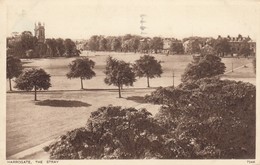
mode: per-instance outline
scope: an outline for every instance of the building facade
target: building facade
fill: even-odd
[[[256,42],[253,41],[249,36],[247,37],[243,37],[242,35],[238,35],[238,37],[230,37],[229,34],[226,38],[228,41],[230,46],[230,50],[232,54],[237,54],[239,53],[241,48],[242,48],[242,44],[245,42],[248,43],[251,51],[251,55],[255,55],[256,51]],[[220,36],[219,36],[218,39],[222,37]]]

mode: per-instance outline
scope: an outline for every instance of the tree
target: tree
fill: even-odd
[[[98,36],[96,35],[93,36],[92,35],[88,42],[88,46],[89,50],[93,51],[97,51],[99,49],[99,45]]]
[[[184,73],[181,78],[182,82],[190,82],[195,81],[199,79],[207,77],[211,77],[219,75],[224,73],[226,68],[224,63],[221,62],[221,58],[217,56],[213,55],[204,55],[206,56],[202,56],[198,61],[196,60],[194,60],[190,63],[189,63],[184,72]]]
[[[53,57],[57,56],[58,52],[57,51],[57,43],[55,39],[53,38],[51,39],[46,39],[46,41],[45,42],[47,46],[47,50],[46,54],[51,57]]]
[[[98,47],[99,51],[106,51],[107,49],[107,42],[106,38],[103,37],[99,39],[99,49]]]
[[[25,31],[20,35],[19,35],[12,37],[8,37],[7,40],[7,46],[10,50],[9,49],[10,54],[16,57],[25,57],[26,53],[26,51],[30,50],[34,50],[37,44],[37,38],[35,36],[34,37],[30,31]]]
[[[185,53],[193,54],[197,54],[200,53],[200,44],[202,43],[201,39],[202,41],[202,38],[194,37],[191,37],[183,39],[184,45],[183,43]]]
[[[247,41],[243,41],[241,44],[238,54],[241,55],[245,55],[243,56],[248,57],[251,53],[253,51],[251,51],[249,43]]]
[[[115,59],[109,56],[107,59],[106,64],[106,69],[104,73],[106,74],[106,78],[104,80],[105,83],[109,85],[113,85],[112,84],[118,87],[119,94],[119,98],[121,98],[121,89],[122,85],[131,86],[133,86],[133,83],[136,81],[134,72],[130,66],[130,64],[120,60]]]
[[[149,42],[147,38],[145,38],[141,40],[139,46],[139,50],[144,53],[148,53],[149,47]]]
[[[119,39],[118,38],[114,38],[112,41],[111,46],[111,50],[113,51],[117,51],[121,49],[121,43]]]
[[[213,47],[207,44],[205,46],[201,48],[201,53],[200,53],[202,56],[211,55],[215,53]]]
[[[179,54],[184,52],[183,44],[180,42],[172,42],[170,46],[170,50],[171,52],[175,52],[175,53]]]
[[[157,55],[158,50],[162,50],[163,48],[163,41],[161,37],[152,37],[154,38],[150,41],[149,45],[150,43],[150,49],[153,49]]]
[[[134,67],[135,72],[138,77],[146,77],[147,79],[147,87],[150,87],[149,81],[149,77],[150,78],[160,77],[163,72],[162,69],[160,62],[161,61],[157,61],[153,56],[145,55],[143,56],[141,56],[139,60],[136,60]]]
[[[65,47],[63,43],[64,43],[64,40],[60,38],[56,39],[57,50],[59,55],[59,56],[63,56],[65,52]]]
[[[94,73],[93,69],[95,65],[95,62],[87,58],[80,58],[82,59],[77,59],[73,61],[72,62],[69,66],[70,70],[68,74],[67,72],[67,77],[71,79],[72,78],[80,78],[81,82],[81,89],[85,89],[83,87],[83,80],[86,79],[90,79],[95,76],[95,71]]]
[[[147,97],[152,102],[156,101],[158,104],[166,104],[155,117],[162,127],[166,129],[170,138],[169,141],[173,141],[175,146],[179,144],[182,149],[183,157],[196,159],[200,158],[219,159],[246,159],[255,158],[255,147],[256,143],[255,139],[256,133],[256,87],[249,83],[239,82],[228,80],[221,80],[218,78],[206,78],[193,82],[183,83],[176,88],[161,88]]]
[[[140,44],[140,38],[136,36],[130,39],[130,49],[136,53],[137,50]]]
[[[21,40],[22,46],[24,50],[25,51],[29,50],[33,50],[37,43],[37,38],[35,36],[34,37],[30,31],[26,31],[22,32],[21,36]]]
[[[157,122],[153,119],[152,114],[145,109],[138,110],[134,108],[124,108],[116,106],[110,106],[106,107],[100,107],[97,111],[92,112],[87,122],[87,127],[75,129],[60,137],[61,138],[48,146],[44,149],[50,152],[50,159],[135,159],[168,158],[164,156],[170,153],[166,151],[164,147],[164,142],[161,135],[166,133],[164,128],[160,127]]]
[[[65,39],[64,41],[65,53],[67,57],[78,56],[80,55],[80,51],[76,48],[76,44],[70,39]]]
[[[126,52],[130,51],[130,40],[126,40],[122,42],[122,46],[121,46],[123,51]]]
[[[227,39],[225,38],[220,38],[218,39],[217,39],[215,43],[214,48],[216,52],[217,53],[221,55],[221,56],[225,56],[223,55],[230,53],[231,49],[231,47]]]
[[[50,77],[52,77],[48,74],[42,69],[33,69],[35,68],[27,70],[26,70],[15,80],[16,84],[15,88],[17,88],[21,90],[24,90],[29,91],[34,89],[34,93],[35,95],[34,100],[37,101],[37,90],[47,90],[50,86],[51,88]]]
[[[9,80],[9,83],[10,91],[12,91],[11,79],[15,77],[17,77],[21,74],[22,70],[22,65],[21,60],[15,57],[11,56],[7,56],[7,65],[6,74],[8,75],[6,75]]]

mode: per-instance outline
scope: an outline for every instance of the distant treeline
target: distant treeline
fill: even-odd
[[[7,55],[12,55],[21,58],[55,57],[66,56],[64,57],[80,56],[80,50],[99,51],[131,52],[148,53],[181,54],[213,54],[221,56],[229,55],[244,56],[255,55],[255,51],[256,43],[251,41],[250,37],[242,37],[242,35],[238,35],[238,37],[222,37],[220,36],[216,39],[209,37],[190,37],[180,40],[173,38],[151,37],[144,37],[136,35],[127,34],[123,36],[109,36],[93,35],[90,39],[82,41],[76,41],[76,43],[70,39],[46,39],[44,43],[39,41],[30,31],[25,31],[20,35],[7,38]]]
[[[24,31],[21,35],[7,38],[7,55],[12,55],[16,57],[23,58],[28,58],[49,57],[55,57],[64,56],[68,57],[75,56],[79,56],[80,52],[80,51],[76,49],[76,44],[70,39],[65,39],[65,40],[60,38],[56,39],[52,38],[53,39],[46,39],[44,43],[40,42],[38,42],[38,40],[35,36],[34,37],[30,31]]]
[[[238,35],[238,37],[222,37],[220,36],[216,39],[209,37],[190,37],[180,40],[173,38],[152,37],[154,38],[144,37],[136,35],[127,34],[123,36],[108,36],[94,35],[88,40],[83,42],[79,42],[80,48],[81,50],[100,51],[108,51],[127,52],[156,53],[179,54],[198,54],[206,52],[204,51],[212,50],[215,55],[223,56],[229,54],[245,55],[246,56],[251,55],[255,53],[255,42],[249,42],[251,41],[250,37],[242,37],[242,35]]]
[[[142,38],[141,36],[126,34],[128,35],[120,36],[109,36],[107,37],[94,35],[85,43],[84,44],[83,49],[87,50],[96,51],[110,51],[129,52],[143,52],[147,53],[147,52],[152,50],[156,53],[161,50],[163,49],[163,40],[161,37],[147,38]]]

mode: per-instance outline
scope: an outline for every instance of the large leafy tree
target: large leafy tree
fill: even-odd
[[[107,39],[105,37],[101,37],[99,40],[99,49],[98,47],[99,51],[106,51],[107,49]]]
[[[149,43],[150,49],[153,49],[157,55],[158,49],[159,51],[163,49],[163,41],[161,37],[153,37]]]
[[[168,141],[173,143],[175,146],[179,145],[182,149],[182,153],[179,157],[190,158],[214,158],[229,159],[234,158],[245,159],[243,158],[251,159],[255,158],[256,114],[256,88],[253,84],[226,80],[221,80],[218,78],[205,78],[194,82],[182,84],[176,88],[161,88],[156,91],[150,96],[145,96],[149,101],[165,105],[156,116],[157,119],[165,129],[169,132]]]
[[[138,77],[146,77],[147,79],[147,86],[150,87],[149,80],[151,78],[160,77],[163,72],[162,69],[160,62],[155,59],[154,56],[144,55],[145,56],[141,56],[140,59],[136,60],[134,67],[135,72]]]
[[[144,53],[148,53],[149,49],[149,42],[147,38],[144,38],[144,39],[140,41],[139,48],[140,51]]]
[[[121,43],[119,38],[114,38],[112,41],[111,46],[111,50],[116,51],[122,50],[121,49]]]
[[[17,77],[22,73],[22,65],[21,60],[15,57],[11,56],[7,56],[7,64],[6,75],[9,80],[9,83],[10,91],[12,91],[12,87],[11,82],[12,78]]]
[[[240,55],[244,55],[246,57],[250,55],[252,51],[251,51],[249,43],[247,41],[243,41],[241,44],[238,54]]]
[[[97,51],[99,48],[99,37],[97,35],[93,35],[93,37],[92,35],[88,42],[88,49],[92,51]]]
[[[20,57],[25,57],[27,51],[30,50],[34,50],[37,44],[37,38],[35,36],[34,37],[30,31],[23,31],[22,34],[16,37],[11,37],[13,38],[8,37],[7,40],[7,46],[10,50],[9,51],[13,56]]]
[[[200,53],[200,47],[201,41],[199,39],[195,38],[191,38],[187,40],[186,39],[182,40],[184,41],[184,45],[185,53],[193,54],[197,54]]]
[[[63,56],[63,55],[65,52],[65,47],[63,43],[64,43],[64,40],[62,38],[58,38],[57,40],[56,38],[56,42],[58,54],[59,56]]]
[[[222,56],[224,56],[226,54],[230,53],[231,49],[231,47],[227,39],[225,38],[220,38],[216,40],[214,46],[215,51]]]
[[[33,50],[37,44],[37,38],[35,36],[34,37],[30,31],[24,31],[21,36],[21,40],[22,46],[25,52],[29,50]]]
[[[126,52],[130,51],[130,41],[132,40],[124,40],[126,41],[122,41],[122,45],[121,46],[123,51]]]
[[[57,41],[53,38],[51,39],[46,39],[46,41],[45,42],[47,46],[47,50],[46,54],[51,57],[53,57],[57,55],[58,54],[57,49],[58,51],[57,46]]]
[[[34,89],[34,93],[35,95],[34,99],[36,102],[37,98],[37,90],[46,90],[50,87],[51,87],[50,79],[50,75],[46,73],[43,69],[33,69],[26,70],[15,80],[16,84],[15,88],[17,88],[21,90],[24,90],[29,91]]]
[[[134,37],[130,40],[130,49],[134,52],[136,53],[137,49],[138,50],[140,43],[140,38],[136,36]]]
[[[119,98],[121,98],[121,87],[124,85],[129,86],[133,86],[133,84],[136,80],[135,78],[135,74],[132,69],[130,65],[130,64],[120,60],[115,59],[111,57],[108,57],[106,63],[106,69],[104,73],[106,74],[106,76],[104,80],[105,83],[109,85],[113,85],[118,87],[119,94]]]
[[[79,59],[73,60],[71,64],[69,64],[70,71],[67,73],[67,77],[71,79],[72,78],[80,78],[81,82],[81,89],[85,89],[83,87],[83,80],[86,79],[90,79],[95,76],[95,71],[94,73],[93,69],[95,65],[95,62],[87,58],[81,58]]]
[[[87,122],[87,127],[73,130],[62,136],[61,138],[45,148],[45,150],[49,150],[51,159],[137,159],[166,158],[165,155],[170,154],[163,146],[161,135],[165,133],[165,129],[159,126],[159,125],[153,118],[151,113],[144,109],[139,110],[132,108],[125,108],[114,106],[110,106],[106,107],[100,107],[97,111],[92,112]]]
[[[170,46],[170,51],[175,53],[179,54],[184,52],[184,48],[182,42],[172,42]]]
[[[204,55],[206,56],[202,56],[199,60],[194,60],[190,63],[189,63],[184,72],[184,73],[181,78],[182,82],[188,82],[195,81],[199,79],[207,77],[211,77],[219,75],[224,73],[226,68],[224,63],[221,62],[221,58],[217,56],[213,55]]]
[[[203,56],[207,55],[211,55],[215,53],[214,50],[214,48],[208,44],[205,45],[205,46],[201,48],[201,53],[199,53]]]
[[[71,39],[65,39],[64,42],[65,53],[67,57],[75,56],[79,56],[80,54],[80,49],[79,51],[76,47],[75,41],[74,43]]]

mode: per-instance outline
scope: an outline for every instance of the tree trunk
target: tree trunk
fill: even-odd
[[[147,87],[150,87],[149,81],[149,77],[147,75]]]
[[[9,77],[9,83],[10,91],[12,91],[11,80]]]
[[[120,83],[118,86],[119,92],[119,98],[121,98],[121,89],[120,85],[121,87]]]
[[[81,76],[80,80],[81,78],[81,89],[85,89],[83,87],[83,81]]]
[[[37,95],[36,86],[34,86],[34,95],[35,93],[34,97],[35,95],[34,100],[37,101]]]

